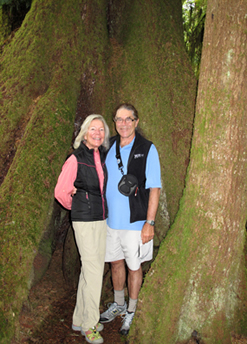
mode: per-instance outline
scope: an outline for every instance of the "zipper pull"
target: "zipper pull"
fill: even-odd
[[[137,196],[138,187],[137,185],[135,192],[135,196]]]

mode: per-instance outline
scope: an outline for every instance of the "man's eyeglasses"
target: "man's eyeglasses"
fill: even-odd
[[[124,119],[119,117],[118,117],[114,119],[115,122],[119,124],[122,124],[124,122],[128,124],[129,124],[136,120],[135,118],[128,117]]]

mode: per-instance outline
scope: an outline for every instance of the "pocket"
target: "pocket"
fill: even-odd
[[[87,216],[91,214],[91,206],[90,197],[88,193],[84,191],[77,191],[77,192],[74,196],[72,202],[72,209],[71,216],[72,214],[73,218],[80,219],[84,219],[83,216],[86,215],[88,215]]]
[[[86,202],[88,206],[89,212],[91,208],[90,200],[88,192],[85,193]]]
[[[153,259],[152,258],[152,254],[153,254],[152,250],[153,246],[153,240],[152,240],[147,243],[143,244],[141,242],[140,249],[140,258],[142,262],[149,260]]]
[[[130,220],[131,223],[137,221],[146,220],[148,206],[149,196],[149,189],[141,188],[139,188],[136,195],[132,195],[131,194],[130,199],[131,219]]]
[[[142,241],[140,241],[138,251],[138,256],[141,260],[143,256],[143,246]]]

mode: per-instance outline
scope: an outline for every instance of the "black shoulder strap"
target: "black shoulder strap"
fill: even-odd
[[[118,134],[116,141],[116,157],[118,165],[118,167],[121,171],[122,175],[124,175],[123,168],[123,166],[121,156],[119,147],[120,143],[120,137]]]

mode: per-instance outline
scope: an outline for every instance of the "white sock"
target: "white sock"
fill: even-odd
[[[114,300],[119,306],[123,306],[125,302],[124,293],[124,289],[120,291],[114,290]]]
[[[135,299],[135,300],[129,297],[129,301],[128,312],[135,312],[137,304],[138,299]]]

